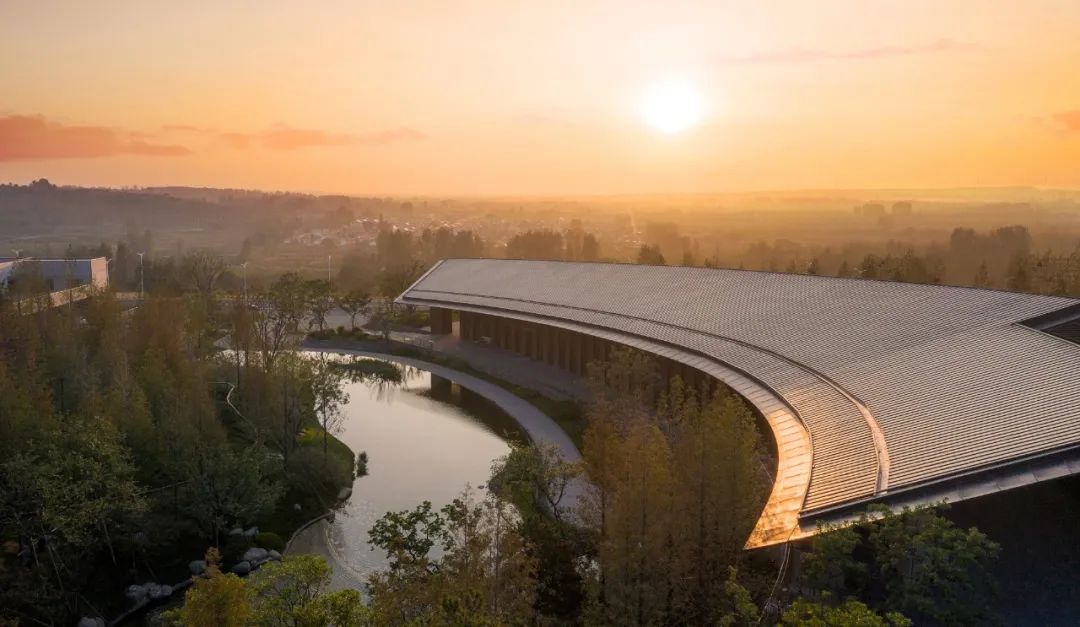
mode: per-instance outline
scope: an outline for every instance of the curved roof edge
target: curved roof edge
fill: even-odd
[[[800,515],[809,489],[813,457],[813,452],[810,434],[796,411],[776,392],[749,373],[743,372],[715,359],[681,347],[625,333],[559,319],[499,309],[403,295],[396,300],[403,303],[450,308],[557,327],[612,341],[681,363],[704,372],[725,383],[759,411],[770,427],[777,450],[777,470],[769,496],[746,544],[746,548],[757,548],[778,544],[810,535],[800,527]]]

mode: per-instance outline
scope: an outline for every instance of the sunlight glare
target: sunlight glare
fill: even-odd
[[[670,80],[656,83],[649,87],[643,95],[640,106],[640,112],[644,120],[656,130],[669,134],[680,133],[698,124],[703,116],[703,104],[700,92],[692,82],[679,80]]]

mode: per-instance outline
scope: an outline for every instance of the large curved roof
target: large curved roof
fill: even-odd
[[[1080,311],[1078,300],[989,290],[736,270],[592,263],[472,259],[442,261],[401,296],[404,301],[517,313],[605,329],[690,350],[742,372],[772,390],[794,410],[809,433],[812,445],[812,471],[802,510],[805,514],[1013,463],[1080,444],[1080,345],[1021,322],[1063,311]]]

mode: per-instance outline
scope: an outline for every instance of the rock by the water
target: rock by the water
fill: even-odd
[[[302,511],[302,508],[300,504],[296,503],[294,503],[293,506],[294,511],[298,512]]]
[[[146,600],[147,590],[143,585],[133,584],[126,589],[125,594],[126,597],[135,603],[140,603]]]
[[[207,566],[205,560],[195,560],[189,563],[189,569],[192,575],[200,575],[206,572]]]
[[[242,532],[244,536],[249,537],[255,537],[259,532],[259,528],[254,526]]]
[[[239,575],[246,575],[250,573],[252,569],[251,563],[247,561],[241,561],[236,564],[230,569],[232,573]]]
[[[339,492],[337,496],[339,501],[343,501],[347,499],[351,496],[352,492],[352,487],[343,487]]]
[[[265,548],[254,547],[249,549],[243,554],[242,559],[244,561],[255,563],[261,562],[269,558],[269,553]]]
[[[77,627],[106,627],[106,623],[105,620],[99,617],[83,617],[78,621]]]
[[[282,554],[275,550],[270,550],[268,553],[269,558],[276,561],[282,561]]]
[[[153,584],[148,590],[149,597],[154,600],[159,600],[171,596],[172,592],[172,587],[168,585],[163,585]]]
[[[243,535],[244,532],[242,528],[237,527],[229,531],[229,535],[232,536],[236,536]]]

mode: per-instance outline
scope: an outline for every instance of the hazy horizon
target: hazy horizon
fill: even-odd
[[[7,88],[0,109],[0,179],[26,181],[41,178],[81,186],[170,186],[302,190],[306,193],[477,197],[743,193],[783,190],[1014,187],[1080,188],[1080,79],[1074,70],[1080,55],[1080,4],[1058,0],[1027,2],[878,2],[855,6],[838,0],[765,6],[757,3],[533,2],[263,3],[232,0],[205,7],[121,0],[104,9],[68,0],[0,5],[0,82]]]

